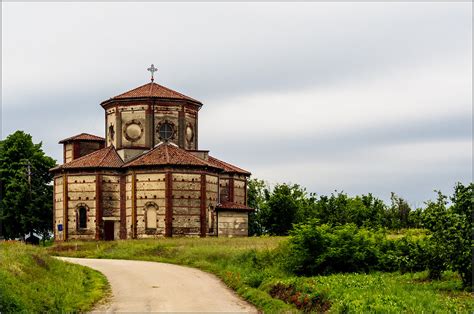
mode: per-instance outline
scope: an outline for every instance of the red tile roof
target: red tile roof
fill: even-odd
[[[216,210],[225,211],[238,211],[247,212],[254,211],[254,209],[242,204],[231,202],[226,201],[221,203],[216,206]]]
[[[238,167],[220,160],[216,158],[209,155],[208,158],[209,163],[210,163],[220,168],[224,169],[225,172],[233,173],[237,173],[250,176],[252,174],[251,173]]]
[[[93,152],[64,164],[53,169],[53,170],[60,169],[66,169],[89,168],[119,168],[123,165],[123,161],[116,151],[113,145],[101,149]]]
[[[152,97],[169,99],[173,99],[188,100],[202,105],[203,104],[199,101],[190,97],[153,82],[151,82],[131,90],[124,93],[111,98],[112,99],[140,98],[145,97]],[[102,102],[104,103],[110,101],[110,100]]]
[[[104,142],[105,140],[106,139],[95,135],[94,135],[86,133],[82,133],[59,141],[60,145],[62,143],[73,141],[85,141]]]
[[[159,165],[186,165],[206,167],[216,168],[222,170],[221,168],[197,157],[183,149],[180,148],[170,143],[159,143],[156,147],[149,151],[143,154],[125,164],[124,167]]]

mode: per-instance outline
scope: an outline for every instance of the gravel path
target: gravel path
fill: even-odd
[[[163,263],[140,261],[97,259],[70,258],[60,257],[62,260],[86,266],[98,270],[108,278],[112,289],[112,296],[109,303],[97,307],[94,311],[107,312],[235,312],[251,312],[256,313],[257,309],[241,299],[214,276],[196,269]]]

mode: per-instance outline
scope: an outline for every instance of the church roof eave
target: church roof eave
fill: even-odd
[[[181,102],[185,102],[192,105],[197,106],[199,110],[203,105],[201,102],[186,100],[173,98],[153,97],[132,97],[128,98],[118,99],[111,98],[100,103],[101,107],[106,108],[111,104],[121,103],[125,103],[135,101],[157,100],[164,101]]]
[[[64,171],[69,169],[74,170],[82,169],[86,170],[95,169],[120,169],[123,164],[123,161],[116,151],[114,146],[110,146],[100,149],[78,158],[71,161],[55,167],[50,169],[51,172],[56,172],[60,170]]]
[[[82,141],[101,142],[105,142],[105,138],[91,134],[87,133],[82,133],[75,135],[59,141],[59,144],[61,144],[74,141]]]
[[[215,167],[203,166],[188,164],[190,165],[184,164],[175,164],[169,163],[171,164],[153,164],[131,165],[124,165],[120,168],[124,170],[131,169],[164,169],[168,168],[181,169],[193,169],[208,170],[214,172],[220,173],[224,171],[223,170],[219,168]]]
[[[228,211],[247,212],[251,212],[256,210],[245,205],[233,202],[227,201],[225,201],[220,203],[216,205],[216,211]]]
[[[250,176],[252,174],[248,171],[218,159],[210,155],[208,157],[208,161],[212,164],[213,164],[223,169],[225,173],[232,173],[241,174],[246,176]]]
[[[124,164],[121,168],[136,167],[187,167],[207,169],[213,169],[222,172],[222,168],[201,159],[171,143],[164,143],[162,142],[150,150],[145,152]]]
[[[201,107],[202,103],[195,99],[173,90],[166,87],[153,82],[150,82],[121,94],[104,101],[100,104],[103,108],[109,103],[119,101],[133,100],[146,99],[153,99],[168,100],[177,101],[175,100],[186,101],[192,103]]]

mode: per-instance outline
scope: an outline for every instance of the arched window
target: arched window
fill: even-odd
[[[146,206],[145,210],[146,220],[146,229],[156,229],[157,227],[157,208],[156,204],[152,203],[148,203]]]
[[[84,206],[80,206],[78,209],[78,228],[81,229],[86,229],[87,227],[87,208]]]

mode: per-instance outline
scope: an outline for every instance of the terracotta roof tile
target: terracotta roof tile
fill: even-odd
[[[209,163],[210,163],[220,168],[223,168],[225,172],[236,173],[247,175],[251,175],[251,173],[238,167],[220,160],[216,158],[209,155],[208,158]]]
[[[176,99],[187,100],[201,104],[198,100],[192,98],[185,95],[153,82],[151,82],[131,90],[111,98],[114,99],[135,98],[148,97],[153,97],[171,99]]]
[[[92,141],[101,142],[105,141],[105,138],[90,134],[86,133],[82,133],[59,141],[60,144],[63,143],[71,141]]]
[[[98,150],[74,160],[52,169],[52,170],[61,169],[91,168],[119,168],[124,164],[121,158],[118,154],[113,146],[109,146],[102,149]]]
[[[237,211],[250,212],[255,210],[243,204],[242,204],[231,202],[226,201],[221,203],[216,206],[216,210],[225,211]]]
[[[124,167],[135,166],[164,165],[186,165],[207,167],[216,168],[222,170],[224,170],[217,166],[199,158],[190,153],[185,150],[178,147],[173,144],[169,143],[160,143],[155,147],[151,150],[141,155],[125,164]]]

